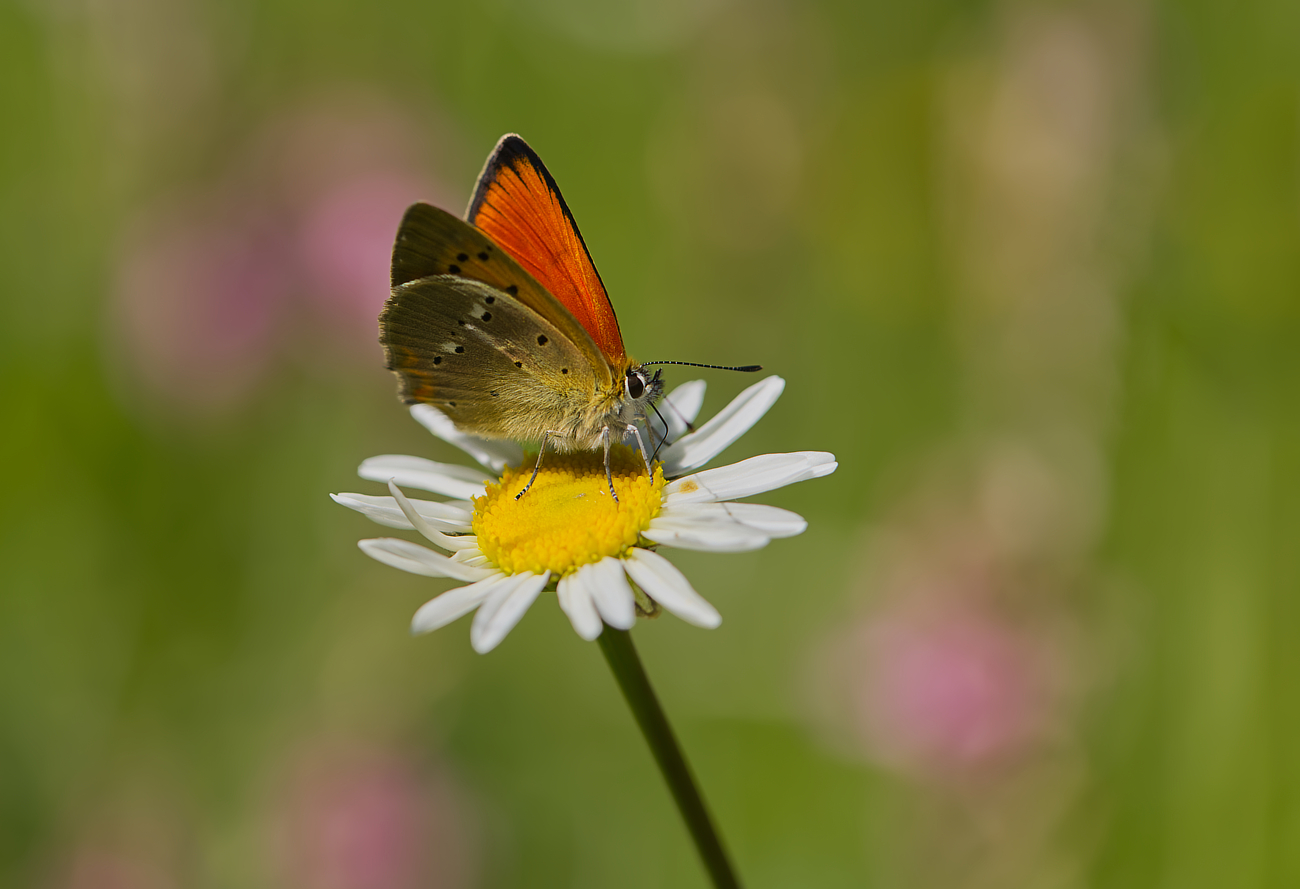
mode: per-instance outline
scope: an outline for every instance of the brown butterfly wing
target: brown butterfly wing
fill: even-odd
[[[504,249],[575,317],[615,368],[623,369],[628,361],[614,309],[575,222],[555,182],[536,153],[517,134],[503,136],[485,164],[465,218]]]
[[[402,397],[407,403],[420,402],[435,405],[463,430],[486,437],[536,441],[547,431],[569,434],[603,388],[591,363],[564,331],[509,294],[481,282],[455,275],[434,275],[395,286],[379,318],[387,366],[399,376]]]
[[[393,288],[430,276],[454,275],[482,282],[516,299],[552,324],[581,351],[597,375],[607,383],[615,379],[615,372],[585,329],[540,283],[489,237],[463,220],[439,208],[423,203],[417,203],[408,208],[401,223],[393,250],[391,280]]]

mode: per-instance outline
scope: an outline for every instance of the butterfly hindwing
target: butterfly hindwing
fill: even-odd
[[[575,317],[614,367],[622,367],[626,362],[626,353],[613,307],[576,224],[556,184],[536,153],[518,135],[508,134],[499,141],[481,173],[466,216],[469,223],[486,233],[507,252]]]
[[[481,282],[455,275],[434,275],[396,285],[379,319],[387,366],[399,375],[403,400],[433,404],[460,428],[477,435],[535,441],[548,431],[558,431],[556,418],[577,417],[609,383],[600,381],[589,361],[561,329],[509,294]]]
[[[400,226],[393,253],[391,275],[393,288],[430,276],[454,275],[482,282],[513,297],[553,324],[585,355],[597,374],[613,380],[613,370],[585,329],[542,285],[489,237],[462,219],[429,204],[417,203],[408,208]]]

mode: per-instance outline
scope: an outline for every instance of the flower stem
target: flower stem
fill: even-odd
[[[739,889],[739,884],[686,761],[652,687],[628,632],[605,626],[598,639],[601,649],[652,752],[716,889]]]

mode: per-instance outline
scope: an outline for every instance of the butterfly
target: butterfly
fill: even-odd
[[[399,395],[405,403],[430,403],[449,417],[459,429],[479,436],[540,443],[537,466],[548,444],[561,451],[603,448],[608,479],[610,445],[632,434],[646,453],[636,422],[643,421],[664,390],[660,375],[628,357],[613,307],[572,215],[556,183],[536,153],[516,134],[501,137],[481,172],[464,219],[423,202],[407,209],[394,244],[390,295],[378,320],[387,367],[399,378]]]

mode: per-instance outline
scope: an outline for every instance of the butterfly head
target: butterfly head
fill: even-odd
[[[643,366],[629,363],[622,373],[621,380],[604,401],[603,411],[598,415],[592,417],[588,429],[594,431],[607,426],[623,429],[628,424],[647,419],[664,390],[664,385],[658,370],[651,371]]]
[[[661,370],[655,370],[652,376],[643,366],[630,366],[626,371],[623,382],[624,393],[627,401],[635,405],[639,405],[644,413],[644,406],[657,400],[663,393],[664,385],[661,379]]]

